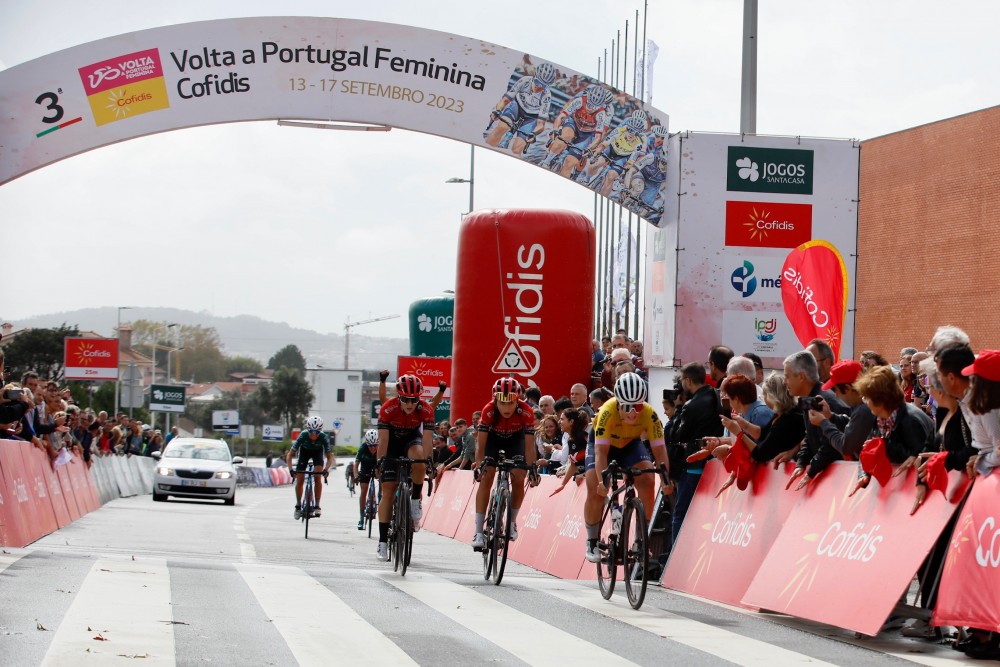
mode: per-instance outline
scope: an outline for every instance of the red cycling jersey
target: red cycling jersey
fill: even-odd
[[[478,430],[488,432],[490,439],[497,438],[504,440],[522,437],[534,431],[534,413],[532,407],[523,400],[518,400],[516,409],[511,417],[505,418],[501,415],[493,400],[483,408]]]
[[[421,426],[426,430],[433,431],[435,424],[434,410],[427,401],[419,400],[416,409],[408,415],[402,410],[398,397],[394,397],[385,402],[380,409],[378,421],[378,429],[389,429],[389,439],[390,445],[396,442],[407,444],[422,438]]]

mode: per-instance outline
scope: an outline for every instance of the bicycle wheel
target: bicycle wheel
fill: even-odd
[[[373,479],[369,481],[369,485],[366,505],[365,518],[367,523],[368,537],[370,540],[372,532],[372,525],[376,517],[377,511],[377,505],[375,499],[375,493],[374,486],[377,482]]]
[[[596,564],[598,581],[601,593],[604,599],[609,599],[613,593],[619,556],[618,536],[612,534],[612,525],[611,506],[606,504],[602,514],[598,544],[598,550],[600,559]]]
[[[303,492],[302,507],[302,518],[305,528],[305,538],[308,539],[309,527],[309,521],[311,516],[313,505],[312,497],[313,493],[312,482],[312,475],[306,475],[305,488]]]
[[[484,580],[490,580],[495,562],[495,551],[493,547],[494,523],[496,499],[495,495],[491,494],[486,514],[483,528],[484,544],[482,551]]]
[[[629,602],[634,609],[639,609],[643,603],[648,581],[648,541],[647,521],[643,504],[639,498],[629,498],[623,512],[623,521],[620,539],[624,552],[623,577]]]
[[[399,496],[398,501],[399,515],[397,518],[397,532],[396,536],[397,558],[399,562],[399,569],[401,576],[405,576],[406,570],[409,564],[409,549],[411,537],[412,525],[410,514],[410,504],[409,491],[401,485],[398,490]]]
[[[513,510],[508,489],[504,488],[500,495],[496,514],[497,518],[494,541],[496,552],[493,576],[494,585],[499,585],[503,576],[508,554],[510,532],[513,521]]]
[[[393,505],[393,514],[390,526],[391,533],[389,537],[389,542],[393,557],[393,567],[394,571],[398,572],[402,563],[402,542],[400,537],[403,526],[401,519],[400,499],[402,495],[397,485],[396,495]]]

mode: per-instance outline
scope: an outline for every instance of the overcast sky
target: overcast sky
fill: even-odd
[[[281,127],[270,121],[186,129],[103,148],[51,165],[0,187],[0,215],[6,248],[0,315],[4,321],[92,306],[169,306],[226,315],[249,314],[327,333],[342,333],[344,322],[396,314],[399,318],[357,328],[357,334],[407,337],[407,310],[412,301],[454,289],[457,235],[469,194],[468,185],[444,184],[449,177],[469,177],[469,146],[445,139],[398,130],[387,133],[327,132]],[[1000,104],[1000,3],[977,0],[841,0],[837,3],[761,0],[759,12],[758,133],[865,139]],[[641,6],[641,0],[581,0],[526,4],[515,12],[496,2],[285,0],[133,2],[4,0],[0,5],[0,70],[88,41],[159,26],[232,17],[282,15],[343,17],[404,24],[482,39],[592,75],[604,50]],[[741,0],[660,0],[651,2],[646,36],[659,44],[652,105],[670,115],[670,131],[739,131],[742,7]],[[591,213],[594,196],[580,187],[515,159],[476,149],[475,208],[544,207]]]

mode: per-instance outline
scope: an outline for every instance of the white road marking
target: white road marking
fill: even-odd
[[[298,568],[287,566],[257,566],[250,564],[235,564],[236,568],[241,574],[268,617],[282,636],[299,664],[305,667],[312,665],[412,665],[416,664],[404,651],[323,585]]]
[[[438,612],[506,650],[521,660],[531,665],[586,664],[617,665],[635,665],[618,655],[551,626],[544,628],[545,641],[527,640],[538,635],[540,621],[536,618],[512,608],[467,587],[436,576],[410,571],[405,577],[389,572],[378,571],[373,574]]]
[[[780,647],[658,609],[636,611],[629,607],[625,598],[617,596],[608,601],[602,599],[595,585],[587,586],[575,582],[552,579],[512,578],[511,583],[535,589],[594,612],[731,662],[741,665],[780,666],[805,664],[821,666],[827,666],[832,664]]]
[[[98,559],[85,579],[60,625],[41,665],[107,664],[122,657],[143,659],[143,665],[175,665],[175,647],[170,598],[170,580],[166,561],[162,559]]]

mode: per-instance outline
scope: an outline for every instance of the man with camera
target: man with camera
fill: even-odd
[[[706,384],[706,374],[704,366],[698,362],[690,362],[681,368],[681,388],[691,397],[676,417],[676,427],[672,429],[673,437],[671,447],[683,447],[685,458],[702,449],[704,437],[720,437],[724,431],[720,418],[722,408],[719,396],[716,390]],[[691,463],[685,463],[684,471],[678,478],[676,504],[673,515],[672,539],[676,541],[686,513],[701,477],[706,462],[702,460]]]
[[[844,456],[858,456],[864,443],[868,439],[875,424],[875,417],[854,387],[854,383],[862,373],[862,365],[857,361],[849,359],[840,361],[832,366],[828,379],[822,386],[822,390],[830,390],[848,406],[849,412],[845,414],[834,414],[828,404],[824,403],[817,409],[810,410],[808,414],[809,422],[820,429],[833,447]]]
[[[0,424],[6,425],[18,422],[22,419],[27,412],[33,408],[22,389],[15,385],[9,385],[4,388],[0,397]],[[0,350],[0,377],[4,376],[4,355],[2,350]]]
[[[802,477],[795,490],[799,490],[804,487],[831,463],[841,458],[840,453],[834,448],[829,439],[818,426],[811,423],[809,415],[811,411],[823,412],[825,405],[834,413],[841,414],[847,413],[846,406],[830,391],[821,388],[818,364],[814,355],[809,350],[802,350],[786,357],[783,364],[786,386],[790,394],[799,398],[799,404],[803,408],[806,430],[806,437],[803,445],[795,456],[796,468],[792,473],[786,486],[788,489],[797,478]]]

